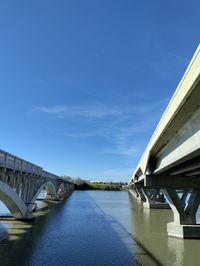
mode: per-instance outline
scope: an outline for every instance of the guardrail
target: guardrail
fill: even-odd
[[[20,158],[16,156],[2,150],[0,150],[0,168],[4,168],[16,171],[28,173],[38,175],[42,175],[43,172],[42,167],[38,166]]]

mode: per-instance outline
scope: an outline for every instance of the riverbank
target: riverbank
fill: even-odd
[[[75,190],[95,190],[112,191],[124,191],[126,190],[125,186],[120,184],[104,183],[83,183],[79,184],[75,184]]]

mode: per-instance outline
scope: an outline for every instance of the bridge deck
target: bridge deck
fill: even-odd
[[[200,123],[199,119],[200,115],[200,106],[199,102],[200,96],[200,45],[199,45],[188,67],[175,92],[159,122],[132,176],[130,182],[134,182],[140,179],[144,179],[146,173],[150,172],[161,173],[191,159],[200,155]]]

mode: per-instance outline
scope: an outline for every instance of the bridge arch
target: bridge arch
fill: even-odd
[[[0,199],[6,206],[8,208],[15,219],[22,219],[27,218],[25,219],[30,219],[32,218],[32,214],[29,212],[27,207],[23,201],[18,195],[10,186],[5,183],[1,181],[0,182]]]
[[[63,184],[62,182],[59,186],[58,190],[58,194],[61,193],[65,192],[66,190],[64,182]]]
[[[57,199],[57,197],[58,197],[56,192],[56,188],[53,182],[49,181],[48,181],[44,183],[43,183],[38,190],[34,196],[31,201],[31,204],[34,204],[38,197],[41,191],[44,189],[46,190],[47,194],[48,195],[53,199]]]

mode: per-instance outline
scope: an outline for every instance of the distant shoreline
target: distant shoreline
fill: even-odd
[[[103,184],[99,183],[85,183],[83,184],[75,184],[75,185],[74,189],[77,190],[95,190],[112,191],[123,191],[127,190],[124,186],[116,184],[112,184],[108,183],[109,184],[101,183]]]

